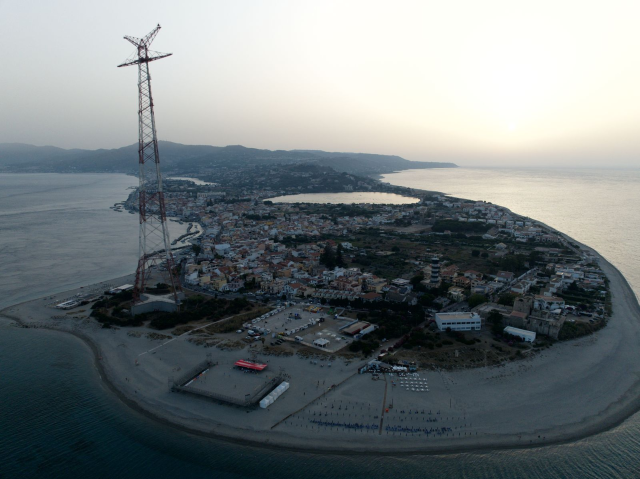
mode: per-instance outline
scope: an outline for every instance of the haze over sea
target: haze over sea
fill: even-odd
[[[143,417],[123,405],[101,382],[88,347],[72,336],[49,331],[18,329],[0,320],[0,477],[156,477],[214,477],[229,478],[336,477],[340,478],[413,477],[517,478],[636,477],[640,474],[640,414],[635,415],[613,430],[573,443],[542,448],[440,456],[376,457],[360,456],[325,456],[245,447],[183,433]],[[137,251],[137,220],[135,215],[114,212],[108,207],[125,200],[136,179],[122,175],[0,175],[0,258],[4,269],[0,279],[0,307],[133,272]],[[491,201],[544,222],[595,248],[623,272],[637,293],[640,289],[640,171],[577,170],[463,169],[452,170],[414,170],[386,176],[385,182],[438,191],[470,199]]]

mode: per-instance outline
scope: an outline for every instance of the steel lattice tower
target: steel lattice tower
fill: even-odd
[[[124,67],[134,65],[138,67],[139,111],[139,145],[138,149],[139,161],[139,221],[140,225],[139,236],[139,256],[133,296],[134,304],[140,302],[150,277],[152,267],[161,268],[163,260],[166,261],[167,283],[171,286],[175,302],[179,305],[178,294],[179,286],[174,278],[173,271],[174,263],[168,229],[166,223],[166,214],[154,113],[154,107],[150,84],[149,63],[172,55],[148,50],[161,27],[158,26],[143,38],[125,36],[123,37],[137,48],[135,54],[117,67]]]

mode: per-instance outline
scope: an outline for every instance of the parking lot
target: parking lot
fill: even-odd
[[[270,338],[271,342],[275,342],[280,334],[284,340],[293,341],[322,350],[333,352],[343,348],[351,342],[351,338],[341,333],[341,329],[354,321],[349,318],[341,318],[340,314],[343,310],[339,309],[330,314],[328,308],[307,303],[291,303],[287,302],[268,313],[243,325],[246,329]],[[313,343],[317,340],[324,340],[329,341],[323,347]]]

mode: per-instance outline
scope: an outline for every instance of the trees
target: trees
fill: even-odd
[[[432,294],[428,293],[426,293],[419,297],[419,304],[426,307],[431,306],[436,297]]]
[[[528,269],[525,264],[527,257],[523,255],[518,254],[514,255],[507,255],[500,259],[499,264],[501,270],[508,271],[513,271],[517,275],[518,275],[524,272]]]
[[[362,352],[364,356],[368,356],[375,350],[379,347],[379,343],[372,339],[367,338],[363,338],[363,339],[352,342],[349,346],[349,350],[353,352]]]
[[[413,287],[413,290],[417,292],[426,292],[427,290],[426,286],[420,283],[425,279],[425,278],[423,274],[419,274],[413,277],[412,277],[410,281]]]
[[[491,326],[492,335],[493,334],[497,336],[503,333],[503,318],[501,313],[497,310],[492,310],[489,314],[487,318],[487,322],[492,325]]]
[[[336,256],[331,245],[326,243],[324,250],[319,259],[320,263],[324,265],[329,269],[335,268],[336,264]]]
[[[481,304],[486,303],[487,299],[484,295],[480,294],[472,294],[468,299],[468,303],[470,308],[473,308]]]
[[[340,267],[344,267],[346,265],[345,264],[342,253],[343,249],[342,244],[339,244],[337,248],[335,262],[336,266]]]
[[[513,306],[514,304],[515,299],[518,295],[510,293],[501,294],[497,302],[499,305]]]

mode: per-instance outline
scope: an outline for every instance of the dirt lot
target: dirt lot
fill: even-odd
[[[440,333],[439,340],[434,349],[416,347],[410,350],[402,349],[394,353],[392,357],[396,360],[415,361],[419,367],[427,369],[441,368],[448,369],[456,369],[469,368],[498,365],[506,361],[529,357],[537,352],[530,345],[523,343],[514,343],[510,345],[504,342],[494,340],[489,331],[482,331],[478,333],[465,333],[464,340],[475,340],[475,344],[465,344],[444,333]]]

